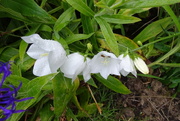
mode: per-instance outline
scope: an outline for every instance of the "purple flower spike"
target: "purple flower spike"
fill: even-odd
[[[0,62],[0,73],[3,73],[3,75],[2,79],[0,83],[0,87],[2,87],[3,84],[5,79],[7,78],[5,77],[7,77],[11,74],[10,67],[10,63],[6,63]]]
[[[7,109],[1,106],[0,107],[0,108],[3,112],[4,117],[0,119],[0,121],[4,121],[10,117],[13,113],[19,113],[24,111],[26,110],[17,110],[15,109],[16,105],[14,103],[11,108],[12,109]]]
[[[4,88],[2,87],[4,82],[7,76],[8,77],[11,73],[10,69],[10,65],[11,64],[7,63],[0,62],[0,73],[3,73],[3,75],[2,79],[0,83],[0,118],[1,116],[0,121],[4,121],[10,117],[13,113],[19,113],[24,111],[26,110],[16,110],[16,102],[19,102],[31,99],[34,97],[30,97],[21,99],[17,99],[17,96],[18,92],[22,85],[22,84],[21,82],[17,88],[15,86],[11,85],[8,86],[10,87]]]

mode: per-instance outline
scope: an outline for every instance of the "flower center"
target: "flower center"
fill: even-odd
[[[44,53],[39,56],[41,57],[48,56],[48,53]]]
[[[109,60],[110,56],[106,56],[102,55],[100,56],[103,57],[104,60],[100,63],[104,63],[102,64],[107,65],[110,61]]]

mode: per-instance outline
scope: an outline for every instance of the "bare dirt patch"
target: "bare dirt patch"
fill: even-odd
[[[173,98],[172,95],[174,94],[173,90],[169,90],[167,87],[163,86],[161,82],[154,80],[148,81],[143,78],[131,79],[133,78],[128,78],[127,81],[124,81],[126,86],[132,91],[132,93],[128,95],[117,95],[116,100],[117,104],[117,108],[122,109],[117,112],[116,118],[119,120],[136,121],[180,121],[180,99],[179,97]]]

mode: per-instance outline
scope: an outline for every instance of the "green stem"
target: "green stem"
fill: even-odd
[[[172,49],[167,53],[159,59],[156,61],[148,65],[148,67],[150,67],[159,63],[171,55],[177,52],[180,48],[180,41],[178,41],[178,42],[174,48]],[[180,38],[179,37],[179,39],[180,39]]]
[[[136,51],[141,49],[152,44],[156,43],[160,41],[174,37],[180,35],[180,33],[176,33],[176,34],[165,37],[162,38],[152,42],[146,44],[140,47],[133,50],[131,51]]]

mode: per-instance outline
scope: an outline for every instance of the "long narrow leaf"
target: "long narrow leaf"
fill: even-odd
[[[125,3],[121,5],[120,8],[144,8],[153,7],[157,7],[167,5],[178,3],[180,2],[180,0],[126,0],[128,1],[124,2]]]
[[[66,0],[71,6],[80,12],[87,16],[94,16],[94,12],[91,10],[92,9],[88,7],[83,1],[84,0]]]
[[[115,15],[102,15],[101,17],[105,20],[110,23],[121,24],[123,24],[134,23],[139,21],[142,20],[136,17],[130,16],[126,16],[119,14]]]
[[[65,39],[68,45],[69,44],[70,44],[79,40],[86,39],[87,39],[93,35],[93,33],[89,34],[74,34],[69,36]]]
[[[110,49],[114,54],[118,56],[119,54],[118,46],[116,38],[110,26],[104,19],[100,17],[97,17],[95,18],[98,23],[99,24],[103,35]]]
[[[59,31],[63,28],[69,23],[71,18],[72,18],[72,15],[74,11],[74,10],[72,7],[68,9],[63,13],[61,15],[55,23],[54,27],[54,31],[58,32]]]
[[[50,15],[44,10],[38,6],[38,4],[33,0],[1,0],[1,5],[5,7],[5,8],[9,8],[19,13],[20,14],[24,15],[23,16],[28,18],[34,21],[39,22],[49,23],[54,22],[54,21]]]
[[[144,42],[151,38],[155,37],[157,35],[165,29],[172,21],[172,19],[168,17],[168,18],[161,19],[150,24],[143,30],[133,39],[135,42],[139,41]]]
[[[120,80],[116,79],[115,77],[109,76],[108,79],[104,79],[104,78],[99,75],[101,74],[95,74],[94,77],[103,84],[110,89],[116,92],[123,94],[127,94],[131,93],[131,92],[126,86],[122,84]]]

